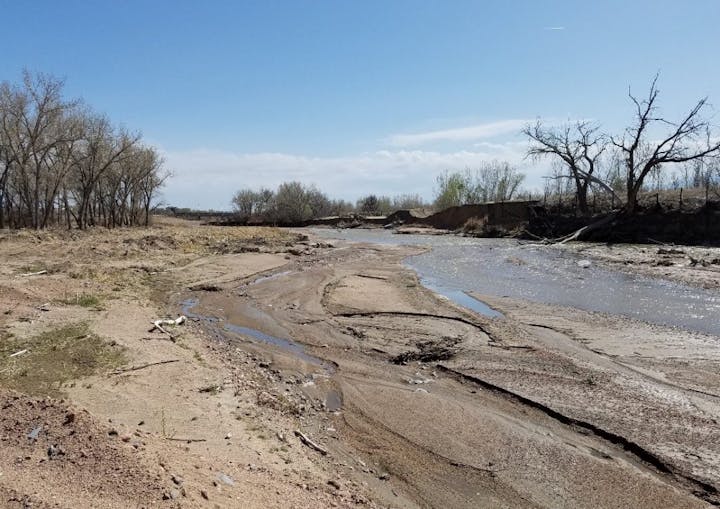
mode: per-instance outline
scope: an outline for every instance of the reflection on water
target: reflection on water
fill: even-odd
[[[464,306],[456,298],[468,292],[527,299],[532,301],[576,307],[580,309],[627,316],[648,322],[679,327],[720,336],[720,292],[695,288],[668,281],[627,274],[599,267],[593,264],[586,268],[578,266],[579,256],[551,246],[535,245],[511,239],[480,239],[451,236],[399,235],[383,230],[339,230],[317,229],[315,233],[322,237],[361,242],[401,245],[424,245],[432,247],[431,251],[406,259],[406,265],[416,271],[422,280],[432,289],[442,288],[441,293]]]
[[[322,367],[328,372],[333,372],[332,366],[322,360],[307,353],[302,345],[290,339],[279,338],[262,332],[255,329],[231,323],[226,321],[221,325],[224,331],[251,338],[266,344],[277,347],[310,364]],[[221,322],[218,319],[200,314],[192,310],[200,303],[197,299],[188,299],[182,303],[183,314],[191,318],[204,321],[215,326]]]

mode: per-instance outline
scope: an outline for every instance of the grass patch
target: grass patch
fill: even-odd
[[[102,310],[102,300],[98,296],[91,294],[76,294],[75,297],[62,299],[61,302],[68,305],[75,305],[87,308],[90,308],[98,310]]]
[[[126,362],[125,353],[121,347],[109,344],[99,337],[91,333],[86,323],[76,323],[53,329],[26,339],[8,338],[0,341],[0,385],[28,394],[39,395],[60,396],[63,385],[68,382],[112,369]],[[24,350],[28,351],[24,354],[13,357],[9,355]]]

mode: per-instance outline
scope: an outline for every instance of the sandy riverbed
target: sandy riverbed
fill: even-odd
[[[0,497],[12,508],[29,499],[37,505],[124,507],[130,502],[148,506],[293,507],[371,506],[390,507],[700,507],[719,503],[720,418],[717,338],[556,306],[479,296],[506,316],[492,319],[471,313],[426,290],[401,262],[420,248],[312,242],[287,232],[244,234],[241,229],[220,229],[174,224],[147,231],[65,238],[8,236],[0,244],[3,259],[1,311],[5,342],[20,341],[62,323],[84,321],[97,336],[124,349],[125,368],[169,359],[178,361],[114,375],[115,365],[53,389],[54,401],[1,392],[5,408],[0,427]],[[147,331],[149,322],[163,313],[174,317],[185,308],[196,318],[173,330],[175,340]],[[96,309],[71,304],[61,293],[84,292],[103,296]],[[54,255],[51,274],[23,277],[61,247],[68,254]],[[22,389],[13,363],[10,378],[0,370],[0,383]],[[321,447],[325,455],[300,442],[297,431]],[[63,445],[65,454],[48,456],[49,445]],[[100,468],[87,480],[88,457]],[[42,407],[52,404],[57,417],[46,417]],[[26,437],[42,421],[39,439]],[[94,274],[77,273],[91,263]],[[65,424],[69,412],[82,417]]]

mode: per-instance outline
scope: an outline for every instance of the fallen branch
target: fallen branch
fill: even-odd
[[[179,441],[188,443],[197,442],[206,442],[207,440],[203,438],[199,439],[191,438],[183,438],[167,437],[164,439],[172,441]]]
[[[571,234],[555,240],[559,244],[564,244],[571,241],[580,240],[588,233],[598,229],[612,222],[617,217],[617,213],[612,213],[596,221],[577,230]]]
[[[39,275],[43,275],[48,274],[48,271],[46,270],[41,270],[41,271],[25,273],[19,275],[19,277],[26,277]]]
[[[179,362],[181,359],[171,359],[167,360],[149,363],[138,366],[134,366],[129,368],[122,369],[118,369],[112,372],[113,375],[126,373],[139,370],[158,365],[166,364],[170,363]]]
[[[28,352],[28,349],[25,349],[18,351],[8,356],[11,358],[19,356],[24,354]]]
[[[163,325],[180,325],[186,321],[187,319],[183,314],[176,319],[175,320],[167,319],[160,319],[152,322],[153,326],[148,332],[152,332],[156,329],[165,334],[169,336],[174,343],[175,339],[174,336],[163,327]]]
[[[297,429],[294,433],[300,439],[302,443],[311,448],[315,450],[323,455],[327,455],[328,451],[313,441],[308,437]]]

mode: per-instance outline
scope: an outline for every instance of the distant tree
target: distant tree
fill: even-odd
[[[507,201],[513,199],[525,177],[517,168],[504,161],[492,161],[483,163],[479,168],[474,171],[467,169],[463,172],[455,172],[451,173],[447,171],[437,177],[438,186],[434,204],[437,209],[443,209],[448,207],[474,203],[480,203],[492,201]]]
[[[243,222],[247,222],[256,210],[259,196],[256,192],[250,189],[244,189],[237,192],[232,199],[232,206],[239,220]]]
[[[457,172],[451,173],[447,170],[436,178],[437,188],[434,203],[435,208],[439,210],[445,209],[449,207],[461,205],[468,202],[471,184],[469,181],[469,174],[467,170],[465,175]]]
[[[311,218],[313,213],[307,194],[305,186],[301,182],[294,181],[280,184],[275,194],[274,205],[274,219],[280,223],[299,223],[307,220]]]
[[[490,161],[492,162],[483,163],[477,171],[474,196],[481,202],[494,201],[498,202],[511,200],[516,194],[525,178],[525,175],[519,172],[517,168],[504,161]]]
[[[720,138],[712,132],[710,122],[702,116],[708,104],[706,98],[700,99],[690,111],[678,122],[671,122],[657,115],[657,107],[656,103],[659,92],[657,85],[658,75],[656,75],[651,84],[647,98],[640,100],[629,92],[628,94],[635,108],[633,124],[627,127],[621,137],[612,137],[611,142],[622,153],[626,185],[626,201],[623,210],[630,215],[636,212],[639,194],[647,178],[653,171],[658,172],[668,163],[685,163],[720,155]],[[657,137],[655,127],[666,127],[670,129],[664,136]]]
[[[392,208],[395,210],[401,210],[410,209],[421,208],[425,207],[425,203],[419,194],[401,194],[393,197],[392,202]]]
[[[359,213],[366,215],[374,215],[378,213],[378,205],[379,203],[377,195],[371,194],[366,196],[359,199],[357,203],[357,209]]]
[[[351,203],[341,199],[337,200],[332,200],[330,204],[330,215],[340,216],[348,214],[354,211],[355,209],[354,205]]]

